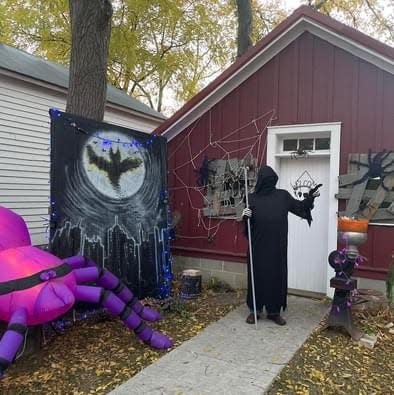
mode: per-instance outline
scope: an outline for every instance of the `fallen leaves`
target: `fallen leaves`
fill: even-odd
[[[28,394],[74,394],[106,394],[164,355],[166,351],[153,350],[142,342],[116,318],[108,318],[97,321],[93,317],[79,322],[44,346],[38,353],[20,358],[6,371],[4,378],[0,383],[0,391],[1,395]],[[206,326],[222,317],[244,301],[244,295],[240,293],[217,293],[206,290],[199,299],[181,302],[175,311],[166,312],[163,320],[151,325],[154,329],[169,334],[175,341],[175,347],[201,332]],[[151,307],[160,307],[156,301],[149,300]]]
[[[368,329],[379,335],[379,340],[373,349],[363,347],[352,341],[348,335],[342,332],[333,330],[321,331],[317,330],[311,335],[274,382],[267,394],[333,394],[354,394],[361,395],[384,394],[394,394],[393,374],[394,370],[394,343],[385,325],[393,321],[394,315],[392,311],[385,309],[374,315],[364,312],[360,313],[355,317],[357,325],[364,331]]]

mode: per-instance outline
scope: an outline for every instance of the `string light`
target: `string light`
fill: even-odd
[[[158,135],[154,133],[150,134],[151,138],[145,142],[141,142],[133,140],[129,141],[123,141],[120,139],[113,140],[100,135],[100,132],[95,132],[95,138],[101,141],[103,148],[109,148],[116,144],[126,148],[126,147],[147,148],[153,144]],[[73,127],[77,131],[86,134],[90,134],[78,126],[74,119],[69,118],[65,118],[68,122],[69,126]],[[49,113],[51,118],[57,118],[64,117],[64,113],[55,108],[50,108]]]
[[[347,285],[351,284],[352,280],[343,269],[343,265],[347,262],[348,258],[347,257],[347,250],[348,249],[344,248],[339,251],[339,256],[335,258],[334,263],[338,268],[339,271],[335,270],[338,277],[344,277],[346,280],[345,284]],[[344,298],[343,302],[336,304],[332,303],[331,307],[331,311],[335,313],[340,313],[342,310],[351,308],[353,303],[352,303],[354,299],[357,294],[357,290],[355,289],[350,292],[350,295]],[[363,255],[358,254],[354,260],[354,266],[357,267],[367,259]]]
[[[172,269],[173,258],[172,258],[170,250],[170,242],[173,238],[171,237],[170,210],[168,204],[168,190],[164,189],[160,193],[159,197],[163,204],[167,205],[167,214],[166,227],[163,231],[163,247],[161,263],[161,283],[158,288],[158,297],[164,299],[169,297],[171,290],[173,276]],[[132,147],[150,149],[158,136],[155,134],[151,134],[149,139],[144,142],[134,140],[128,141],[123,141],[119,138],[114,140],[103,136],[97,131],[93,136],[98,140],[100,140],[103,148],[109,148],[115,145],[126,147]],[[51,119],[59,118],[63,117],[68,123],[72,127],[78,132],[89,134],[89,133],[79,127],[73,119],[64,117],[64,113],[55,108],[50,108],[49,113]],[[50,238],[50,231],[51,225],[57,216],[54,211],[55,203],[50,200],[51,204],[50,209],[50,214],[48,218],[44,218],[46,227],[46,234],[49,241]],[[86,319],[90,312],[84,312],[81,318]],[[64,328],[65,324],[63,318],[58,325]]]

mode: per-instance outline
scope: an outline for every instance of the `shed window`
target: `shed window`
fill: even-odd
[[[328,137],[326,138],[316,138],[315,143],[315,150],[329,150],[330,148],[330,138]]]
[[[286,139],[284,140],[283,141],[283,151],[296,151],[298,147],[298,140],[296,139]]]
[[[314,151],[330,150],[330,137],[320,137],[318,138],[312,138],[290,139],[283,139],[283,152],[291,152],[299,150],[310,151]]]
[[[300,139],[299,142],[299,149],[310,151],[312,151],[314,147],[314,139]]]

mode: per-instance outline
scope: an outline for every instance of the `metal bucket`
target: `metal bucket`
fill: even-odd
[[[201,287],[202,279],[201,270],[189,269],[182,272],[180,297],[186,299],[190,299],[195,298],[201,295]]]

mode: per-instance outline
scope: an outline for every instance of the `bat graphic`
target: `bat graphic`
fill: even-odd
[[[137,169],[141,165],[143,161],[139,158],[129,158],[121,161],[121,154],[118,147],[116,152],[113,151],[112,147],[110,148],[109,153],[109,161],[104,157],[97,155],[92,146],[88,145],[87,148],[87,152],[90,164],[94,164],[98,169],[106,172],[111,183],[114,189],[119,189],[120,185],[119,184],[120,178],[123,173]]]

